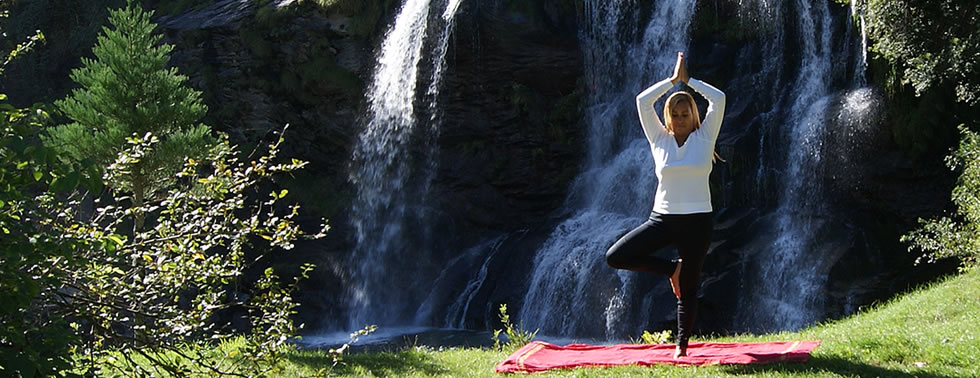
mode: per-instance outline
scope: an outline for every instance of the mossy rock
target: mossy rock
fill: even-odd
[[[263,33],[261,31],[251,28],[242,28],[240,31],[240,36],[243,42],[252,54],[261,59],[265,59],[271,57],[273,53],[273,44],[267,40]]]
[[[334,91],[339,92],[347,96],[358,96],[364,91],[364,83],[356,74],[337,64],[335,58],[331,56],[320,56],[307,63],[300,65],[301,81],[303,86],[321,86],[330,91]]]
[[[295,73],[288,70],[283,70],[280,74],[280,88],[286,92],[291,93],[297,93],[303,91],[303,82],[300,76]]]
[[[291,178],[286,179],[281,183],[285,189],[289,190],[291,201],[298,201],[306,213],[328,218],[335,217],[348,207],[354,198],[354,194],[340,189],[331,177],[316,174],[312,171],[306,172],[301,171],[293,174]],[[309,188],[316,188],[314,191]]]
[[[347,32],[355,36],[363,37],[370,36],[380,32],[379,28],[381,20],[402,2],[390,0],[317,0],[315,1],[329,13],[341,14],[350,17],[349,23],[346,28]]]
[[[214,4],[214,0],[172,0],[168,1],[161,1],[157,6],[158,14],[165,15],[177,15],[190,10],[198,11]]]

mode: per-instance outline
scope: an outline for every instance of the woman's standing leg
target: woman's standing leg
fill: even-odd
[[[678,330],[677,345],[682,352],[686,350],[689,338],[692,331],[698,308],[698,292],[700,284],[700,276],[704,260],[710,245],[713,226],[711,212],[683,215],[683,220],[672,224],[677,227],[676,232],[683,236],[677,242],[678,252],[683,262],[680,271],[680,297],[678,301]]]
[[[649,219],[641,225],[620,238],[606,253],[606,262],[614,268],[653,273],[669,276],[674,272],[677,263],[653,256],[654,252],[669,245],[672,241],[670,230],[662,219],[663,215],[652,213]]]

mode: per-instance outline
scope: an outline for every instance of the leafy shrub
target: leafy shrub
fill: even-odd
[[[532,332],[523,329],[523,325],[517,326],[511,323],[506,304],[501,304],[499,308],[499,318],[505,329],[499,329],[495,330],[492,339],[494,342],[494,348],[499,350],[506,346],[510,348],[517,349],[531,342],[539,331],[538,329]],[[506,334],[506,341],[501,345],[500,336],[501,333]]]
[[[952,194],[952,200],[957,208],[957,213],[951,217],[943,217],[931,220],[919,220],[921,227],[902,237],[902,241],[910,243],[910,250],[922,250],[928,252],[924,257],[930,262],[939,259],[953,257],[961,259],[963,269],[968,269],[977,266],[980,261],[980,135],[962,125],[959,128],[962,136],[959,148],[951,155],[947,157],[947,165],[953,170],[962,170]]]
[[[634,343],[639,344],[652,344],[656,345],[669,343],[672,337],[672,330],[666,330],[654,333],[644,330],[644,331],[639,340],[634,340]]]
[[[40,125],[47,121],[47,113],[40,107],[17,109],[5,103],[0,102],[0,303],[0,376],[12,374],[48,376],[70,368],[70,349],[78,340],[61,314],[39,311],[59,304],[53,290],[60,286],[61,276],[52,270],[53,265],[66,264],[72,262],[74,250],[79,247],[75,240],[67,240],[42,224],[53,216],[48,211],[54,206],[40,207],[36,197],[47,197],[60,187],[69,185],[68,177],[73,177],[75,185],[84,178],[83,173],[55,165],[56,153],[37,144]],[[6,99],[5,95],[0,94],[0,101]]]
[[[335,366],[342,361],[343,354],[349,349],[350,345],[356,343],[360,337],[369,335],[377,330],[377,325],[368,325],[362,329],[349,334],[350,338],[348,342],[339,347],[330,349],[327,352],[332,359],[333,365]]]
[[[300,329],[291,319],[297,305],[291,297],[299,277],[284,288],[272,268],[265,269],[254,284],[245,279],[249,270],[262,266],[270,248],[291,249],[297,239],[322,237],[327,228],[315,235],[305,234],[295,222],[299,207],[279,204],[288,191],[272,191],[266,201],[256,203],[248,197],[274,174],[287,173],[304,167],[305,161],[274,162],[282,139],[269,146],[267,155],[247,163],[237,160],[238,153],[224,138],[202,161],[186,158],[184,170],[178,174],[184,184],[170,190],[165,199],[144,204],[143,210],[123,205],[120,197],[113,204],[97,209],[90,221],[75,222],[81,215],[67,210],[52,226],[64,236],[95,244],[95,248],[78,249],[73,256],[85,264],[60,271],[67,289],[59,292],[63,312],[86,337],[80,358],[101,369],[110,368],[142,374],[169,374],[222,373],[214,356],[199,351],[241,332],[220,319],[245,317],[249,335],[243,348],[235,351],[237,364],[231,369],[258,373],[273,368],[289,338]],[[106,171],[107,178],[126,171],[159,142],[152,134],[130,138],[129,145]],[[146,229],[127,237],[117,231],[136,214],[150,214],[153,221]],[[137,363],[130,356],[141,356],[150,362],[149,367]],[[312,269],[311,265],[303,266],[301,278]],[[167,358],[174,353],[181,357],[180,362]],[[115,362],[120,354],[126,361]]]
[[[47,111],[40,104],[22,110],[6,103],[7,96],[0,93],[0,325],[0,375],[44,376],[55,375],[71,367],[71,348],[78,339],[61,316],[34,311],[42,302],[47,308],[55,304],[48,289],[59,285],[59,277],[50,271],[51,262],[64,262],[70,260],[75,246],[71,240],[66,240],[44,228],[41,223],[50,216],[39,207],[35,197],[40,193],[48,193],[69,183],[68,177],[73,177],[76,184],[86,178],[84,173],[57,166],[55,152],[37,144],[39,130],[49,119]],[[6,30],[0,30],[3,39],[3,52],[0,56],[0,76],[12,60],[28,52],[39,42],[44,42],[44,36],[39,31],[22,41],[8,44]],[[7,18],[6,2],[0,5],[0,18]]]

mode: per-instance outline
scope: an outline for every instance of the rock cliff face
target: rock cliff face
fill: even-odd
[[[197,11],[157,18],[167,42],[175,45],[172,61],[205,95],[210,110],[208,122],[244,146],[259,145],[289,123],[284,154],[311,161],[310,169],[283,183],[309,214],[328,217],[333,228],[326,241],[283,258],[283,267],[291,260],[317,262],[322,273],[305,284],[304,306],[308,324],[319,325],[323,319],[338,319],[345,310],[340,291],[350,268],[346,259],[352,246],[352,230],[346,225],[354,192],[347,179],[353,146],[364,121],[364,88],[371,78],[378,41],[400,4],[388,1],[376,29],[369,33],[354,33],[351,26],[366,16],[325,10],[308,2],[280,7],[256,7],[253,2],[226,0]],[[438,168],[430,197],[441,213],[440,222],[449,223],[454,234],[445,236],[444,247],[457,250],[467,247],[490,232],[509,232],[542,224],[562,204],[566,187],[578,170],[582,147],[580,111],[582,64],[578,43],[576,8],[567,1],[520,2],[516,1],[463,2],[460,7],[449,51],[441,97]]]
[[[441,148],[439,182],[451,211],[476,224],[504,229],[545,216],[560,202],[565,185],[574,173],[577,165],[581,64],[577,43],[575,8],[560,9],[547,2],[509,6],[506,2],[463,2],[449,57],[442,99],[444,120],[439,142]],[[347,190],[344,177],[363,109],[363,89],[373,70],[375,44],[384,24],[372,35],[356,35],[345,32],[354,15],[330,12],[313,5],[293,5],[272,11],[244,1],[220,1],[203,10],[157,19],[169,42],[177,45],[172,60],[208,98],[213,126],[230,133],[240,143],[252,144],[289,123],[288,140],[293,153],[312,162],[311,174],[330,183],[309,198],[342,197]],[[342,217],[343,200],[338,199],[325,215]],[[393,8],[383,17],[390,19]]]
[[[247,145],[256,144],[289,123],[290,152],[310,161],[316,166],[317,176],[342,177],[343,168],[356,127],[363,77],[371,73],[371,48],[369,40],[348,38],[332,30],[336,21],[312,6],[278,8],[271,4],[259,9],[253,1],[220,1],[200,11],[157,19],[166,36],[166,42],[176,45],[171,62],[190,78],[190,84],[204,91],[210,111],[208,120],[218,129],[229,133],[236,142]]]

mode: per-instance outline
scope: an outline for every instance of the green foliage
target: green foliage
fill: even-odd
[[[946,160],[952,169],[963,169],[952,197],[958,211],[955,215],[927,221],[920,219],[920,228],[902,237],[901,241],[909,243],[910,249],[926,251],[925,259],[929,261],[949,257],[960,257],[964,267],[976,266],[980,247],[977,235],[980,230],[980,206],[977,201],[980,191],[976,134],[963,125],[976,125],[976,108],[980,103],[980,31],[974,26],[980,15],[980,10],[972,1],[956,0],[897,1],[870,0],[858,3],[866,18],[873,51],[886,60],[890,67],[881,67],[872,61],[872,67],[878,82],[885,81],[893,94],[890,116],[896,125],[892,128],[895,141],[904,149],[918,155],[942,143],[936,142],[951,138],[952,125],[960,124],[962,138],[958,151]],[[916,99],[912,100],[900,86],[906,84],[914,88]]]
[[[305,265],[300,276],[284,287],[272,268],[265,269],[254,284],[245,279],[248,271],[261,267],[271,248],[290,250],[297,239],[322,237],[324,232],[308,236],[295,222],[299,206],[284,206],[279,203],[289,192],[273,191],[266,201],[256,203],[247,196],[274,174],[288,173],[301,168],[307,163],[294,159],[286,164],[274,162],[282,139],[270,146],[268,154],[248,163],[237,160],[238,152],[224,139],[201,160],[187,158],[179,175],[183,184],[172,189],[161,200],[147,202],[142,209],[114,204],[98,208],[91,220],[75,221],[84,218],[76,211],[64,210],[49,224],[59,235],[87,246],[73,251],[74,264],[53,267],[67,289],[56,292],[61,303],[59,312],[85,337],[77,356],[90,373],[99,374],[114,370],[139,375],[222,374],[232,372],[268,373],[288,349],[286,343],[300,328],[291,321],[297,305],[292,297],[298,280],[305,277],[313,266]],[[152,134],[129,138],[129,145],[106,171],[106,176],[123,175],[160,142]],[[229,340],[240,330],[228,326],[231,317],[246,317],[248,336],[240,347],[219,356],[207,352],[213,343]],[[119,228],[140,213],[152,214],[150,228],[127,237],[119,234]]]
[[[255,18],[258,23],[266,27],[276,27],[275,23],[278,19],[277,14],[278,16],[277,8],[270,6],[266,6],[258,9],[255,15]]]
[[[341,362],[344,353],[349,349],[350,345],[356,343],[359,339],[359,337],[369,335],[377,330],[377,325],[368,325],[361,329],[350,334],[350,338],[348,342],[337,348],[332,348],[327,351],[333,362],[332,366],[335,366]]]
[[[41,199],[50,198],[49,185],[58,177],[82,177],[81,173],[56,166],[55,152],[37,144],[37,135],[42,124],[47,121],[47,114],[42,108],[16,109],[3,102],[7,97],[0,93],[0,304],[0,368],[0,374],[41,375],[53,375],[70,367],[70,347],[78,339],[66,325],[64,318],[57,314],[46,314],[35,311],[39,302],[49,306],[57,304],[51,291],[60,284],[59,276],[52,273],[53,264],[63,264],[74,259],[73,252],[78,246],[76,241],[64,239],[58,234],[43,227],[42,222],[51,216],[47,207],[40,207]]]
[[[11,95],[16,94],[11,101],[21,107],[25,107],[34,102],[49,102],[65,96],[71,83],[65,74],[69,68],[78,66],[79,57],[88,54],[94,43],[100,27],[104,24],[108,13],[108,7],[116,7],[125,4],[125,0],[78,0],[70,2],[59,0],[46,0],[14,1],[4,0],[0,6],[10,11],[10,18],[2,20],[4,33],[17,42],[6,46],[0,46],[2,50],[7,51],[18,43],[24,43],[39,30],[44,32],[45,44],[35,44],[35,50],[7,66],[6,75],[3,80],[3,86]]]
[[[0,74],[2,74],[7,65],[19,56],[31,51],[36,44],[46,42],[44,35],[40,30],[36,30],[35,34],[31,36],[25,41],[21,43],[18,43],[7,52],[0,63]],[[3,10],[0,14],[0,18],[5,18],[9,17],[9,11]]]
[[[299,66],[302,80],[302,85],[307,86],[320,85],[339,92],[349,96],[354,96],[364,92],[364,85],[360,78],[353,72],[336,63],[336,58],[327,56],[321,56]]]
[[[505,329],[495,329],[492,338],[494,342],[494,348],[498,350],[502,350],[504,346],[514,349],[518,349],[531,342],[537,334],[539,330],[531,332],[523,329],[523,325],[517,326],[513,325],[510,320],[506,304],[501,304],[499,308],[499,318]],[[501,333],[506,334],[507,341],[502,344],[499,337]]]
[[[57,313],[49,314],[36,311],[38,302],[50,307],[56,304],[50,289],[59,286],[59,277],[52,273],[52,263],[63,264],[73,259],[73,251],[78,245],[45,228],[42,223],[51,216],[47,208],[38,206],[56,190],[71,190],[79,183],[90,184],[99,182],[98,178],[57,165],[56,152],[38,144],[40,128],[49,121],[48,113],[43,106],[37,105],[22,110],[6,103],[6,94],[0,94],[0,305],[0,375],[43,376],[55,375],[69,368],[71,347],[79,339],[67,326],[65,319]],[[29,51],[43,36],[38,32],[24,42],[11,44],[10,50],[2,50],[0,57],[0,76],[9,62]],[[7,17],[4,8],[0,17]],[[4,43],[8,42],[4,31]]]
[[[578,125],[582,118],[582,99],[584,92],[584,78],[579,78],[575,90],[570,93],[559,98],[551,108],[546,122],[548,126],[551,138],[558,143],[569,145],[573,144],[573,138],[569,137],[566,129],[571,129]]]
[[[919,94],[931,87],[947,84],[954,89],[956,100],[975,105],[980,103],[980,29],[975,27],[976,20],[980,19],[980,9],[973,1],[959,0],[869,0],[861,5],[866,12],[869,34],[873,42],[872,49],[901,69],[901,83],[912,85]]]
[[[507,88],[508,90],[505,96],[509,97],[509,101],[515,111],[519,114],[528,114],[535,99],[535,93],[530,88],[520,83],[514,82]]]
[[[201,100],[201,93],[185,85],[187,77],[178,74],[176,68],[168,68],[170,45],[160,43],[162,36],[154,33],[155,25],[150,20],[152,12],[144,12],[140,6],[130,3],[124,8],[110,12],[109,20],[113,28],[105,27],[92,51],[96,59],[82,58],[83,67],[73,70],[71,78],[81,86],[55,105],[73,122],[50,129],[47,143],[58,150],[71,161],[76,163],[91,160],[100,168],[113,161],[130,136],[151,133],[162,140],[152,149],[141,151],[144,155],[130,157],[138,160],[128,162],[131,169],[112,176],[106,183],[116,191],[130,192],[137,208],[146,200],[151,200],[173,184],[175,175],[180,169],[181,157],[202,155],[213,141],[209,127],[199,123],[207,111]],[[142,218],[136,217],[137,228],[142,225]]]
[[[662,344],[666,344],[670,342],[672,337],[672,330],[666,330],[654,333],[653,334],[645,329],[639,340],[634,341],[634,343],[641,344],[652,344],[657,345]]]
[[[3,52],[0,56],[0,74],[1,76],[8,64],[24,54],[32,50],[35,45],[39,42],[43,43],[46,42],[44,35],[40,30],[35,30],[34,34],[27,37],[25,41],[10,42],[7,38],[7,34],[5,27],[0,29],[0,34],[3,38],[3,43],[11,46],[1,46]],[[8,3],[0,3],[0,20],[5,21],[9,18]],[[5,95],[0,101],[6,100]]]
[[[291,249],[297,239],[322,237],[327,227],[313,236],[303,232],[295,222],[299,207],[281,205],[287,190],[273,192],[265,202],[249,198],[274,175],[293,172],[307,163],[293,159],[287,163],[276,163],[281,137],[265,155],[245,164],[235,157],[239,154],[224,138],[197,158],[177,159],[177,171],[165,195],[137,204],[118,193],[95,211],[82,211],[79,199],[102,191],[101,169],[110,184],[127,180],[158,152],[172,148],[149,131],[125,136],[126,143],[108,166],[93,166],[94,159],[85,159],[74,165],[63,165],[56,149],[41,143],[41,131],[50,121],[43,105],[21,110],[5,103],[6,95],[0,96],[0,301],[0,375],[26,376],[93,375],[260,375],[272,373],[292,346],[285,344],[300,329],[291,320],[297,306],[292,297],[298,280],[305,277],[313,266],[305,265],[297,278],[285,285],[271,268],[263,270],[256,281],[249,279],[249,272],[261,269],[273,249]],[[119,112],[92,117],[92,122],[116,123],[136,117],[109,103],[120,98],[102,98],[97,104]],[[172,133],[167,140],[188,145],[209,134],[200,126],[185,134]],[[128,234],[121,230],[146,214],[151,226]],[[130,78],[125,74],[91,87],[102,91]],[[142,102],[129,109],[135,113],[160,104]],[[229,326],[234,317],[245,318],[244,329]],[[230,346],[216,351],[211,346],[224,341]],[[16,54],[4,54],[4,66]],[[133,64],[121,59],[116,65]],[[232,336],[246,332],[244,339]]]
[[[253,28],[243,28],[240,29],[240,36],[244,43],[255,56],[259,58],[264,59],[272,57],[273,49],[272,43],[268,41],[260,30]]]
[[[949,94],[939,88],[931,88],[916,98],[909,90],[902,90],[890,99],[888,115],[892,139],[901,149],[910,153],[914,156],[938,156],[948,153],[949,147],[956,139],[956,130],[951,126],[962,122],[964,109],[958,109]]]
[[[349,189],[345,189],[341,184],[336,183],[334,178],[310,171],[301,171],[280,183],[295,194],[293,199],[303,204],[309,212],[330,218],[344,211],[346,205],[352,200],[353,194]],[[310,188],[319,188],[315,191],[307,190]]]
[[[958,210],[954,217],[943,217],[927,221],[920,219],[920,228],[902,237],[902,241],[910,243],[910,250],[922,250],[929,253],[924,257],[931,262],[941,258],[955,257],[961,259],[963,268],[972,268],[980,265],[980,135],[961,125],[960,129],[962,138],[958,149],[947,158],[947,165],[952,169],[961,171],[957,184],[952,193],[952,200]]]

